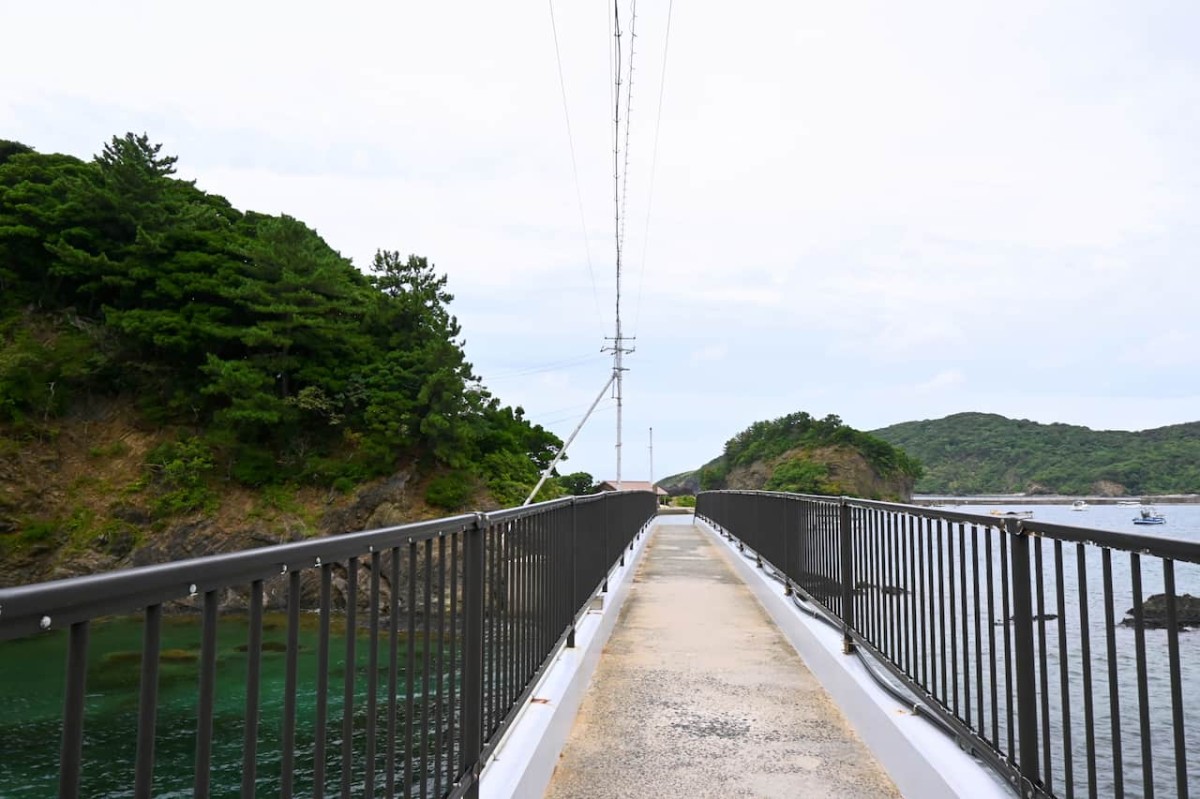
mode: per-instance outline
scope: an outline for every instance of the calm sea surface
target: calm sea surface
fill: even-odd
[[[1047,670],[1038,680],[1039,724],[1048,724],[1050,741],[1041,753],[1043,779],[1060,796],[1089,796],[1088,731],[1084,722],[1084,665],[1089,661],[1094,719],[1091,744],[1096,766],[1095,791],[1098,796],[1146,797],[1143,750],[1141,693],[1149,721],[1150,780],[1155,797],[1177,797],[1173,722],[1167,636],[1163,629],[1144,630],[1145,682],[1138,684],[1137,631],[1120,623],[1133,606],[1133,561],[1129,553],[1111,550],[1114,657],[1108,655],[1103,549],[1085,545],[1082,573],[1076,544],[1063,544],[1060,554],[1052,540],[1035,538],[1033,550],[1041,553],[1041,608],[1037,605],[1036,566],[1034,611],[1059,617],[1035,626],[1035,648],[1045,655]],[[1200,541],[1200,504],[1156,505],[1168,522],[1160,527],[1133,524],[1138,508],[1099,505],[1077,512],[1068,505],[963,505],[951,510],[980,515],[996,511],[1032,511],[1034,521],[1155,537]],[[1185,759],[1190,792],[1200,791],[1200,631],[1183,631],[1179,636],[1185,740]],[[1143,553],[1137,556],[1144,600],[1165,590],[1163,560]],[[1200,567],[1174,563],[1176,594],[1200,595]],[[982,675],[986,693],[995,681],[1003,694],[1008,681],[1002,654],[992,667],[985,659]],[[985,700],[983,724],[1007,749],[1008,721],[1003,709],[994,720]],[[967,562],[987,560],[982,538],[976,553],[967,538]],[[997,624],[1003,632],[1000,587],[993,591]],[[968,650],[975,650],[974,631],[968,626],[965,635]],[[1056,581],[1061,570],[1064,600],[1059,604]],[[992,563],[999,575],[998,548],[993,546]],[[960,704],[967,704],[967,690],[959,685]],[[1090,649],[1090,660],[1082,658],[1085,640]],[[986,653],[989,636],[985,626],[983,648]],[[979,600],[986,605],[986,593],[981,589]],[[970,588],[968,606],[976,601]]]
[[[42,799],[56,795],[65,659],[65,636],[60,633],[0,644],[0,799]],[[132,796],[141,642],[141,618],[94,623],[90,634],[82,794],[89,799],[114,799]],[[157,725],[154,796],[172,799],[191,797],[195,754],[197,663],[201,633],[196,615],[164,616]],[[240,796],[247,662],[247,622],[245,616],[222,616],[219,626],[211,794],[214,799]],[[256,796],[277,795],[280,772],[280,721],[283,712],[285,615],[265,613]],[[302,615],[296,750],[296,796],[312,794],[317,635],[314,615]],[[330,640],[327,752],[327,795],[339,794],[345,639],[336,629]],[[364,633],[357,647],[355,715],[355,795],[361,793],[365,740],[366,674],[369,664]],[[378,731],[386,730],[386,693],[388,657],[381,644]],[[382,773],[384,753],[380,752],[376,773]]]

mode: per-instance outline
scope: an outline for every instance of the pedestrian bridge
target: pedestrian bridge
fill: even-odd
[[[1196,643],[1183,635],[1183,590],[1196,590],[1200,544],[855,499],[747,492],[702,493],[695,516],[660,516],[650,493],[620,492],[339,536],[0,591],[0,797],[307,796],[375,797],[876,796],[1187,796],[1200,757],[1186,732],[1195,723]]]

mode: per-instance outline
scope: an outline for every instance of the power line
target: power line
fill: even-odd
[[[636,336],[640,320],[640,308],[646,270],[645,266],[654,189],[665,82],[673,5],[673,0],[669,0],[661,77],[650,175],[645,230],[644,228],[642,255],[639,272],[637,297],[635,308],[633,331]]]
[[[620,136],[622,68],[621,34],[619,11],[619,0],[613,0],[613,49],[614,53],[613,70],[614,91],[609,95],[613,102],[613,166],[614,238],[615,242],[617,291],[616,305],[617,323],[619,328],[619,313],[620,301],[619,292],[621,265],[621,248],[620,159]]]
[[[497,381],[505,381],[513,378],[568,368],[584,364],[593,363],[601,359],[600,355],[594,353],[585,355],[559,361],[540,364],[534,364],[494,373],[487,378],[488,382]]]
[[[626,95],[624,167],[622,179],[620,215],[621,219],[619,236],[620,240],[620,246],[623,252],[625,237],[625,226],[627,222],[627,197],[629,166],[632,96],[636,37],[636,24],[637,20],[636,5],[636,0],[631,1],[631,10],[628,77]]]
[[[567,97],[553,4],[553,0],[548,0],[561,93],[571,158],[577,201],[587,260],[588,271],[592,287],[596,314],[603,330],[603,319],[593,264],[581,190]]]

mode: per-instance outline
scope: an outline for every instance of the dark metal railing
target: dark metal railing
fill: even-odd
[[[20,786],[0,786],[3,796],[35,795],[148,797],[191,789],[193,796],[459,797],[477,795],[481,768],[560,646],[573,646],[575,621],[655,514],[655,497],[648,492],[620,492],[555,501],[487,514],[473,514],[0,591],[0,658],[18,658],[14,647],[60,638],[64,651],[60,752],[41,772],[6,752],[9,767],[25,767]],[[125,662],[138,677],[104,718],[120,731],[91,742],[108,668]],[[174,728],[181,717],[159,718],[179,667],[186,671],[184,730]],[[97,643],[129,627],[129,613],[137,614],[140,652],[107,652]],[[168,635],[194,638],[193,649],[163,648]]]
[[[1200,592],[1200,543],[865,500],[756,492],[705,492],[698,497],[697,514],[771,567],[792,593],[813,605],[842,630],[847,651],[865,652],[922,704],[920,708],[1027,797],[1185,797],[1200,775],[1200,753],[1185,733],[1199,723],[1200,643],[1180,631],[1200,624],[1200,600],[1181,592]]]

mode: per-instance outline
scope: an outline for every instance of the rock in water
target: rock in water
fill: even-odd
[[[1200,598],[1187,594],[1175,596],[1176,618],[1177,629],[1200,627]],[[1154,594],[1143,601],[1143,623],[1145,627],[1154,629],[1167,627],[1167,594]],[[1126,613],[1126,617],[1121,623],[1126,626],[1135,626],[1134,609],[1130,608]]]

